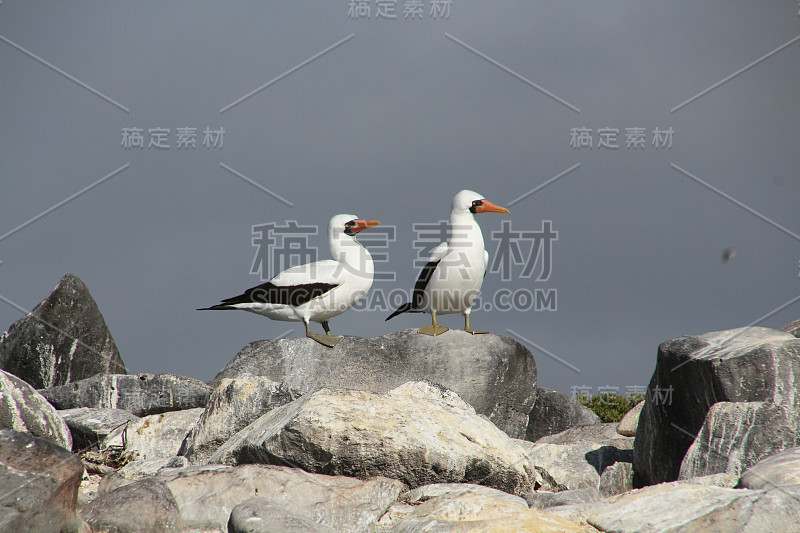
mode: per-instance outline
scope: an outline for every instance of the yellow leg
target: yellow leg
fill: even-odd
[[[335,347],[341,337],[337,336],[331,335],[326,323],[324,323],[324,329],[326,330],[326,334],[322,335],[311,332],[309,323],[304,320],[306,332],[306,336],[328,347]]]
[[[420,333],[432,336],[436,336],[442,334],[450,329],[444,326],[439,326],[437,320],[435,311],[431,312],[433,322],[431,326],[424,326],[419,328],[418,331]]]
[[[464,331],[465,331],[474,335],[477,334],[485,334],[489,332],[485,331],[478,331],[471,329],[470,324],[470,314],[466,312],[465,317],[465,326]]]

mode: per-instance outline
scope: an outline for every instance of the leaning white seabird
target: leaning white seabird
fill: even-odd
[[[484,248],[484,242],[481,230],[473,215],[486,212],[509,213],[508,209],[495,205],[476,192],[463,190],[454,197],[450,217],[450,233],[449,242],[443,242],[434,249],[428,263],[422,270],[413,290],[412,301],[402,305],[385,320],[405,312],[423,312],[432,314],[432,325],[420,327],[418,332],[434,336],[446,332],[449,328],[438,325],[437,314],[463,313],[465,317],[465,331],[474,334],[487,332],[473,330],[470,326],[470,316],[472,305],[480,290],[488,263],[488,253]]]
[[[347,310],[365,296],[373,281],[374,269],[371,254],[356,240],[355,235],[365,229],[377,226],[379,222],[360,219],[354,215],[341,214],[333,216],[329,225],[329,242],[333,260],[324,260],[289,268],[278,274],[265,283],[249,289],[240,295],[223,300],[220,304],[198,310],[243,310],[262,315],[277,321],[301,321],[305,323],[306,336],[330,347],[334,347],[341,337],[331,335],[328,320]],[[320,322],[325,331],[325,335],[311,333],[309,321]]]

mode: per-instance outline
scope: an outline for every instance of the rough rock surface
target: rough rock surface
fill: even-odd
[[[602,496],[606,497],[630,491],[633,487],[633,462],[619,461],[606,468],[602,471],[598,488]],[[627,457],[632,458],[632,454]]]
[[[163,481],[171,490],[179,507],[184,527],[190,529],[227,531],[229,517],[236,506],[256,496],[266,499],[272,506],[282,508],[284,513],[308,521],[322,523],[338,531],[368,531],[397,498],[403,488],[401,482],[379,477],[363,481],[348,477],[313,474],[292,468],[262,465],[246,465],[235,467],[219,465],[207,465],[163,470],[153,478]],[[121,478],[116,478],[113,483],[101,484],[101,493],[132,482]]]
[[[583,489],[569,490],[558,492],[553,492],[541,491],[523,494],[523,496],[530,508],[539,509],[543,509],[565,505],[584,503],[588,503],[600,501],[601,496],[598,490],[594,488],[585,488]]]
[[[185,457],[178,456],[155,459],[141,460],[133,460],[120,469],[104,477],[101,483],[103,490],[111,486],[118,486],[121,484],[120,479],[129,480],[134,480],[142,478],[144,476],[152,476],[167,468],[182,468],[190,466]]]
[[[621,450],[632,450],[635,442],[633,438],[623,436],[617,433],[615,423],[602,423],[598,424],[572,427],[559,433],[547,436],[540,439],[534,444],[545,443],[565,445],[582,442],[594,442],[615,447]]]
[[[17,377],[4,371],[0,370],[0,429],[9,429],[29,433],[34,436],[48,439],[68,450],[72,449],[73,440],[68,426],[53,406],[28,383]]]
[[[426,501],[394,523],[391,531],[399,533],[414,533],[422,531],[449,532],[467,532],[532,531],[539,533],[584,533],[592,529],[572,521],[529,508],[525,505],[515,504],[484,494],[466,491],[450,493]]]
[[[527,507],[528,505],[525,499],[496,489],[480,485],[465,483],[438,483],[418,487],[407,492],[401,496],[400,501],[412,505],[416,505],[437,497],[447,494],[470,492],[482,494],[496,499],[503,500],[511,504]]]
[[[106,448],[117,445],[137,458],[143,460],[150,460],[168,458],[176,456],[191,427],[197,422],[203,412],[202,407],[180,411],[174,411],[143,417],[113,431],[103,442],[101,447]]]
[[[84,407],[116,409],[128,410],[138,417],[205,406],[212,391],[208,385],[198,379],[168,374],[155,374],[142,373],[133,375],[110,375],[96,376],[79,381],[38,391],[55,407],[63,410]]]
[[[211,457],[210,462],[229,464],[261,463],[297,466],[311,472],[361,477],[380,475],[401,480],[412,488],[431,483],[450,482],[477,483],[513,493],[530,492],[535,479],[527,456],[520,446],[489,422],[479,416],[453,392],[422,382],[411,382],[383,395],[363,391],[322,389],[269,412],[231,438]]]
[[[203,464],[230,437],[272,409],[288,403],[300,397],[299,393],[282,384],[260,376],[245,376],[235,379],[223,379],[211,395],[204,412],[187,437],[178,453],[187,457],[192,464]]]
[[[800,337],[800,318],[782,327],[781,330],[782,331],[789,333],[796,337]]]
[[[603,531],[612,531],[620,533],[663,533],[679,531],[683,533],[737,533],[800,532],[800,487],[796,486],[760,491],[724,488],[711,485],[701,485],[685,482],[673,482],[648,487],[619,496],[614,502],[588,517],[589,524]]]
[[[644,406],[645,401],[643,400],[626,413],[617,426],[617,432],[624,436],[635,437],[641,411]]]
[[[408,381],[428,379],[452,389],[479,413],[488,416],[494,424],[514,438],[524,438],[530,412],[535,399],[537,375],[534,358],[525,347],[510,338],[491,334],[472,335],[456,329],[435,337],[419,334],[413,328],[373,338],[343,337],[333,350],[306,338],[298,338],[256,341],[246,346],[210,383],[215,387],[223,378],[235,378],[245,373],[267,377],[277,382],[282,382],[303,394],[321,388],[347,388],[384,393]]]
[[[616,433],[616,423],[608,423],[574,427],[557,434],[544,437],[533,443],[525,441],[515,441],[524,447],[536,469],[541,473],[550,490],[582,489],[589,488],[599,489],[601,485],[602,475],[615,464],[632,462],[633,438],[623,437]],[[622,488],[623,485],[611,485],[610,480],[603,486],[606,493],[614,487]]]
[[[529,415],[529,421],[524,440],[536,441],[542,437],[558,433],[574,426],[597,424],[601,423],[600,418],[593,412],[568,395],[554,390],[541,387],[537,387],[537,396]]]
[[[58,531],[87,533],[91,530],[76,512],[77,495],[84,469],[80,459],[70,452],[46,439],[37,438],[25,433],[5,429],[0,431],[0,505],[0,531],[18,532]]]
[[[719,402],[712,406],[697,437],[687,451],[680,467],[679,479],[686,479],[718,473],[726,473],[736,476],[765,457],[785,449],[800,445],[800,406],[790,408],[770,402]]]
[[[117,409],[91,408],[77,408],[64,410],[58,412],[68,426],[73,438],[73,450],[84,450],[98,444],[107,437],[110,432],[126,422],[135,421],[139,418],[128,411]]]
[[[164,533],[181,531],[181,518],[177,503],[170,490],[162,480],[146,478],[102,494],[82,509],[81,515],[92,527],[92,531],[106,531],[120,533],[135,532]]]
[[[338,530],[333,527],[315,522],[313,517],[300,516],[287,510],[283,507],[272,504],[268,498],[255,497],[238,504],[232,511],[228,522],[227,533],[339,533],[339,531],[369,531],[362,528],[344,529]]]
[[[798,386],[795,376],[800,376],[800,340],[788,333],[770,329],[751,327],[678,338],[659,345],[656,366],[639,420],[634,453],[634,486],[643,486],[677,479],[727,471],[739,473],[766,455],[800,444],[800,398],[794,393]],[[694,443],[692,454],[686,454]],[[730,402],[726,406],[717,402]]]
[[[752,489],[767,489],[792,485],[800,485],[800,447],[795,447],[767,457],[742,473],[737,487]]]
[[[545,511],[550,514],[571,520],[583,524],[587,522],[588,517],[598,513],[611,504],[604,501],[589,502],[561,505],[547,508]],[[597,529],[591,528],[592,533],[596,533]]]
[[[13,324],[0,339],[0,368],[14,374],[38,389],[63,384],[96,375],[109,373],[124,374],[126,369],[103,317],[84,283],[74,275],[66,274],[47,298],[38,305],[27,315]]]

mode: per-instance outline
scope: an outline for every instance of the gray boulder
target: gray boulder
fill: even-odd
[[[795,485],[800,486],[800,447],[796,447],[785,450],[762,460],[742,473],[737,488],[766,489]]]
[[[174,411],[146,416],[132,422],[111,432],[101,444],[101,448],[118,447],[129,453],[134,457],[143,460],[151,460],[168,458],[176,456],[191,427],[197,422],[203,412],[202,407],[180,411]]]
[[[264,377],[244,376],[236,379],[223,379],[211,395],[204,412],[182,444],[178,453],[187,457],[192,464],[202,464],[230,437],[272,409],[290,403],[301,395],[284,384],[274,382]]]
[[[533,356],[525,347],[510,338],[491,334],[472,335],[456,329],[435,337],[419,334],[413,328],[373,338],[343,337],[333,350],[306,338],[298,338],[256,341],[245,347],[210,383],[215,388],[223,378],[236,378],[246,373],[267,377],[274,381],[283,383],[302,394],[324,387],[333,389],[348,388],[383,394],[407,381],[428,379],[452,389],[479,413],[488,416],[495,425],[514,438],[524,438],[530,412],[536,396],[536,366]]]
[[[27,532],[57,531],[67,533],[90,533],[90,528],[75,511],[78,492],[84,470],[82,462],[76,455],[46,439],[37,438],[25,433],[4,429],[0,431],[0,517],[0,531]]]
[[[596,414],[567,394],[540,386],[537,390],[537,395],[529,416],[529,421],[524,440],[536,441],[542,437],[562,432],[570,427],[583,425],[600,424],[601,420]]]
[[[410,382],[384,395],[362,391],[322,389],[269,412],[231,438],[210,458],[210,462],[228,464],[261,463],[297,466],[311,472],[358,477],[381,475],[402,481],[413,488],[426,484],[448,482],[481,484],[512,493],[532,491],[535,478],[524,450],[490,422],[479,416],[453,392],[421,382]]]
[[[27,315],[13,324],[0,339],[0,368],[21,378],[37,389],[60,385],[99,374],[125,374],[126,369],[103,317],[84,283],[74,275],[67,273],[46,299],[39,304]]]
[[[89,408],[88,407],[63,410],[58,412],[68,426],[72,436],[74,450],[81,450],[90,448],[98,444],[107,437],[110,432],[125,423],[134,421],[140,418],[127,411],[119,409]]]
[[[175,497],[185,530],[226,531],[233,509],[256,496],[266,499],[266,504],[281,509],[283,514],[295,517],[305,522],[320,523],[337,531],[368,531],[397,498],[403,488],[400,482],[380,477],[363,481],[348,477],[319,475],[292,468],[262,465],[245,465],[236,467],[220,465],[206,465],[161,470],[154,478],[165,483]],[[116,478],[113,483],[100,484],[101,493],[133,482],[128,479]],[[239,510],[234,525],[240,532],[242,521],[247,519],[248,508],[261,513],[254,505]]]
[[[139,417],[171,411],[176,411],[200,407],[205,407],[212,390],[208,385],[198,379],[168,374],[152,374],[142,373],[131,375],[108,375],[96,376],[75,382],[38,391],[55,407],[62,410],[84,407],[127,410]]]
[[[649,386],[649,394],[640,416],[634,450],[634,487],[722,472],[737,474],[768,454],[800,444],[800,418],[794,376],[800,375],[800,340],[787,333],[765,328],[752,327],[677,338],[659,346],[655,371]]]
[[[550,490],[600,489],[603,474],[611,467],[620,463],[631,463],[633,458],[633,439],[616,434],[616,423],[608,423],[574,427],[557,434],[544,437],[533,443],[525,441],[517,441],[526,451],[536,469],[540,472]],[[613,484],[609,478],[602,486],[605,493],[614,490],[611,486],[623,489],[625,485]]]
[[[140,532],[159,533],[182,532],[180,512],[176,501],[170,490],[163,481],[152,478],[145,478],[100,495],[82,509],[81,515],[91,526],[93,531],[104,531],[116,533],[135,533]]]
[[[800,532],[800,486],[759,491],[725,488],[712,485],[703,485],[685,482],[673,482],[651,486],[619,496],[614,502],[588,517],[587,523],[602,531],[613,531],[619,533],[665,533],[679,531],[683,533],[735,533]]]
[[[29,384],[21,379],[0,369],[0,429],[10,429],[31,434],[36,437],[46,438],[71,451],[73,442],[68,426],[53,406]]]

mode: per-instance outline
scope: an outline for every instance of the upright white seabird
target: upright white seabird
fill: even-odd
[[[333,260],[324,260],[289,268],[278,274],[265,283],[247,290],[243,294],[223,300],[220,304],[198,310],[243,310],[262,315],[277,321],[301,321],[305,323],[306,336],[330,347],[335,346],[340,337],[331,335],[328,320],[346,311],[361,299],[372,286],[374,271],[371,254],[356,240],[355,235],[363,230],[378,225],[379,221],[366,221],[348,213],[333,216],[329,225],[329,242]],[[320,322],[325,331],[324,335],[311,333],[309,321]]]
[[[463,313],[465,317],[465,331],[474,334],[486,332],[472,330],[470,326],[470,314],[472,305],[480,290],[488,263],[488,253],[485,249],[482,233],[473,215],[484,212],[509,213],[508,209],[495,205],[476,192],[463,190],[454,197],[450,217],[450,233],[449,242],[443,242],[434,249],[428,263],[422,270],[413,290],[412,301],[402,305],[385,320],[405,312],[423,312],[432,314],[432,325],[420,327],[418,332],[434,336],[446,332],[449,328],[437,324],[437,314]]]

